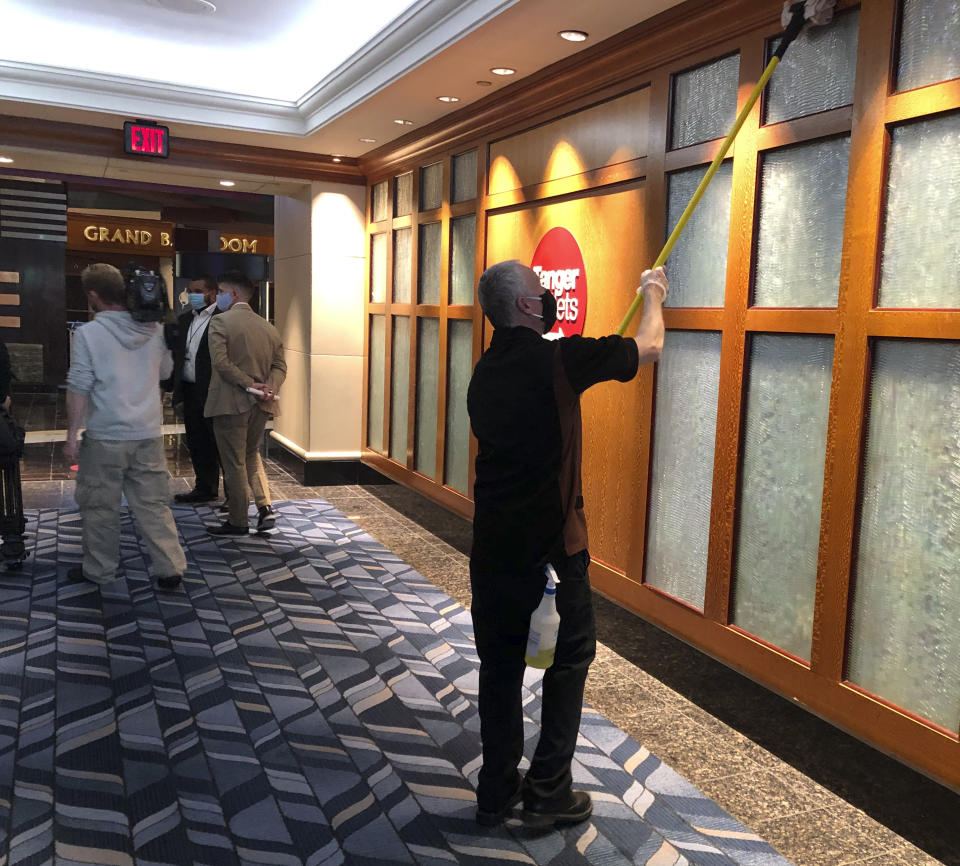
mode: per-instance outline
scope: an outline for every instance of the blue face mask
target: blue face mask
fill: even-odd
[[[191,308],[199,310],[205,308],[205,297],[203,293],[188,293],[188,302]]]
[[[216,302],[218,307],[221,311],[225,311],[229,309],[233,302],[232,294],[224,293],[217,294]]]

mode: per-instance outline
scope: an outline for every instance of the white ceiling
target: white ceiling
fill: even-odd
[[[204,12],[210,5],[193,0],[0,0],[0,17],[7,35],[21,34],[30,38],[3,39],[2,55],[5,60],[113,76],[131,77],[218,91],[228,94],[294,102],[417,2],[402,0],[364,0],[362,15],[353,15],[353,4],[316,0],[209,0],[217,9],[211,14]]]
[[[126,118],[147,118],[170,124],[172,135],[357,157],[677,4],[678,0],[366,0],[360,5],[313,0],[211,0],[218,8],[213,14],[191,14],[160,7],[195,4],[203,0],[0,0],[0,113],[61,120],[118,128]],[[591,35],[587,43],[569,43],[556,36],[560,29],[583,29]],[[515,77],[497,77],[489,71],[497,65],[516,68]],[[439,95],[457,95],[459,104],[439,103]],[[393,123],[400,118],[413,121],[410,127]],[[98,169],[111,176],[110,165]]]

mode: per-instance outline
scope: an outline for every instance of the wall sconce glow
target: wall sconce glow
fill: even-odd
[[[571,42],[582,42],[586,40],[589,35],[587,32],[580,30],[564,30],[558,32],[559,37]]]
[[[362,137],[358,139],[360,142],[368,144],[376,143],[376,139],[372,138],[364,137]]]
[[[515,68],[505,67],[490,68],[491,73],[501,76],[507,76],[515,74],[516,72]]]
[[[222,180],[218,182],[222,186],[227,187],[231,187],[235,186],[235,182],[230,180]]]
[[[405,119],[395,119],[393,122],[396,124],[406,126],[413,125],[413,121]]]
[[[5,164],[13,163],[14,161],[13,159],[5,156],[0,156],[0,163]]]
[[[437,99],[442,102],[448,103],[452,103],[459,102],[459,97],[453,96],[438,96]]]

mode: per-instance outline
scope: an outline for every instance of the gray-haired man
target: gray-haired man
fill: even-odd
[[[641,274],[645,307],[635,339],[619,337],[542,339],[557,318],[554,293],[543,290],[536,273],[516,260],[490,266],[477,285],[480,304],[495,330],[490,346],[477,364],[468,390],[468,410],[478,445],[474,494],[474,530],[471,557],[472,616],[480,667],[478,695],[483,759],[477,789],[477,821],[485,826],[499,824],[522,799],[525,822],[541,825],[575,824],[590,817],[593,805],[587,792],[572,790],[571,764],[577,739],[586,674],[595,654],[595,631],[588,573],[587,530],[581,491],[581,444],[580,393],[598,382],[633,379],[640,366],[659,359],[665,333],[661,308],[669,286],[662,268]],[[542,597],[547,562],[560,574],[555,601],[560,619],[554,664],[544,674],[540,737],[525,779],[517,771],[524,745],[522,690],[525,647],[532,613]]]

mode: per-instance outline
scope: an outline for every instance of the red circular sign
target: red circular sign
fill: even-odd
[[[552,291],[557,301],[557,322],[545,336],[550,339],[583,334],[587,309],[587,282],[582,254],[574,236],[566,228],[556,227],[546,233],[536,248],[531,265],[537,275],[544,290]]]

